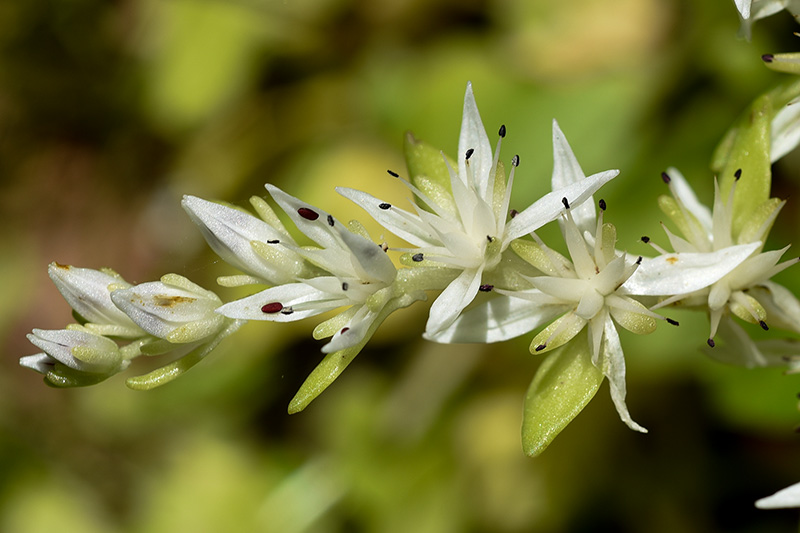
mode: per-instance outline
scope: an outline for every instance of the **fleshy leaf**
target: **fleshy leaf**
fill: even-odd
[[[527,392],[524,408],[522,431],[522,441],[524,452],[529,456],[538,456],[551,442],[582,410],[595,395],[605,377],[592,363],[588,344],[582,336],[575,342],[570,343],[553,352],[541,365],[533,379]]]

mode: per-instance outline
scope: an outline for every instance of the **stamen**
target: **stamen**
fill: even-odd
[[[393,177],[398,178],[399,178],[399,174],[391,170],[387,170],[387,173]]]
[[[279,312],[284,315],[289,315],[293,313],[294,312],[293,308],[289,306],[290,307],[285,307]]]
[[[488,242],[490,243],[494,241],[495,239],[495,238],[489,235],[486,236]]]
[[[493,290],[494,286],[490,284],[484,284],[479,286],[479,291],[482,292],[490,292]]]
[[[379,245],[383,252],[388,252],[389,247],[387,242],[384,242],[380,244]]]
[[[343,334],[347,332],[350,328],[348,327],[344,327],[340,332],[340,334]]]
[[[333,227],[334,225],[334,220],[332,216],[332,215],[329,214],[327,217],[327,221],[329,225],[329,226]]]
[[[671,178],[670,177],[666,172],[662,172],[661,175],[661,177],[663,181],[665,184],[669,184],[671,182]]]
[[[349,287],[349,284],[347,282],[343,282],[341,286],[343,291],[347,291]]]
[[[636,265],[641,265],[643,258],[642,256],[638,256],[637,260],[635,262]]]
[[[423,261],[424,257],[422,253],[417,253],[412,256],[412,261],[416,262],[420,262]]]
[[[768,332],[769,328],[765,321],[761,320],[760,319],[759,323],[760,327],[764,330]]]
[[[712,348],[716,347],[715,346],[715,343],[713,339],[712,338],[708,338],[707,341],[708,346]]]
[[[742,173],[742,169],[740,168],[735,171],[734,176],[735,179],[738,180],[741,178]]]
[[[498,134],[501,138],[504,138],[506,135],[506,126],[501,124]]]
[[[379,205],[378,207],[383,210],[387,210],[391,208],[391,204],[385,202],[380,204]]]
[[[767,63],[770,63],[774,61],[774,55],[772,54],[765,54],[761,56],[762,60]]]
[[[275,240],[266,240],[267,244],[278,244],[281,242],[277,239],[273,239]]]
[[[515,209],[511,209],[509,213],[510,218],[512,218],[512,219],[520,213]]]
[[[604,199],[600,199],[598,203],[599,208],[603,211],[607,210],[606,209],[606,203]]]
[[[647,236],[642,236],[641,239],[642,242],[646,244],[650,242],[650,238]]]
[[[546,344],[541,344],[537,346],[536,345],[535,350],[536,352],[540,351],[546,348]]]
[[[304,207],[300,207],[297,211],[301,217],[311,221],[315,221],[319,218],[319,214],[311,209]]]
[[[265,305],[261,307],[262,312],[268,314],[272,314],[280,312],[285,307],[279,302],[272,302]]]
[[[519,155],[515,155],[512,159],[512,166],[515,167],[519,166],[519,164],[520,160]]]
[[[471,148],[467,150],[465,154],[465,159],[468,160],[470,159],[474,152],[474,150],[475,149]]]
[[[562,199],[562,203],[565,207],[566,209],[570,209],[570,206],[566,197],[563,197]]]
[[[660,246],[652,242],[648,236],[642,236],[640,240],[644,243],[648,244],[662,255],[674,255],[670,252],[669,252]]]
[[[665,320],[671,325],[675,326],[679,326],[679,322],[672,319],[668,318],[665,317]]]

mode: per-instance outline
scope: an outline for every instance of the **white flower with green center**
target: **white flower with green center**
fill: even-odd
[[[778,250],[763,252],[764,241],[785,202],[773,197],[761,201],[744,216],[734,213],[736,192],[740,179],[748,179],[737,170],[726,196],[716,182],[713,211],[700,203],[688,183],[676,169],[670,169],[661,176],[672,192],[672,197],[664,196],[659,198],[660,206],[682,233],[683,237],[677,236],[664,227],[674,251],[682,253],[690,252],[713,253],[748,245],[753,248],[750,254],[726,274],[706,288],[687,294],[676,294],[662,301],[659,306],[678,303],[689,306],[707,306],[710,318],[710,334],[707,341],[710,348],[715,346],[714,338],[722,321],[726,321],[725,331],[740,328],[730,320],[729,312],[745,321],[759,325],[766,330],[768,322],[800,333],[800,304],[788,290],[770,280],[774,275],[798,262],[798,258],[779,263],[788,247]],[[765,364],[765,361],[752,361],[748,364]]]
[[[288,240],[282,240],[271,245],[284,247],[328,274],[309,278],[273,287],[253,295],[221,306],[217,311],[223,315],[231,318],[288,322],[316,315],[334,309],[347,306],[347,310],[320,325],[314,333],[317,338],[324,332],[334,337],[323,348],[323,352],[330,353],[353,346],[362,341],[392,295],[390,288],[397,275],[396,268],[381,246],[369,240],[365,230],[358,224],[351,225],[359,234],[351,231],[331,215],[288,194],[268,183],[267,190],[303,233],[320,247],[300,247]]]
[[[407,211],[361,191],[338,187],[338,192],[361,206],[384,227],[415,247],[403,250],[412,254],[413,261],[427,265],[433,264],[456,270],[457,274],[432,305],[425,332],[425,338],[434,338],[454,322],[479,291],[484,273],[494,270],[512,241],[527,234],[556,219],[563,209],[560,199],[567,197],[571,204],[578,206],[604,184],[619,174],[617,169],[596,174],[549,193],[509,220],[509,204],[515,169],[520,161],[516,155],[512,160],[512,168],[506,184],[503,165],[498,162],[500,143],[506,132],[505,126],[500,128],[498,144],[494,154],[479,114],[470,83],[465,94],[459,146],[458,168],[454,169],[448,163],[450,192],[431,198],[410,183],[406,183],[416,196],[430,211],[414,205],[414,212]]]

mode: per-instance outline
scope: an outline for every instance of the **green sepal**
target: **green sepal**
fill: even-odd
[[[328,354],[323,359],[308,376],[288,405],[288,414],[295,414],[303,410],[330,385],[344,370],[360,352],[381,324],[393,311],[407,306],[424,297],[424,293],[418,294],[404,294],[387,302],[368,329],[361,342],[351,347]]]
[[[537,371],[527,391],[523,412],[522,439],[523,450],[529,456],[533,457],[541,454],[552,441],[583,409],[594,396],[602,383],[604,376],[592,363],[588,342],[584,335],[577,340],[559,348],[546,358]]]
[[[458,168],[454,161],[443,153],[440,149],[434,147],[426,142],[417,140],[409,131],[404,140],[404,153],[409,176],[409,181],[435,203],[449,210],[453,210],[454,203],[451,186],[449,164],[452,169]],[[430,210],[426,204],[416,199],[419,206],[425,209]]]
[[[745,223],[740,233],[738,243],[743,244],[758,241],[764,241],[769,233],[780,210],[786,202],[777,198],[771,198],[756,207],[751,216]]]
[[[170,382],[180,376],[203,359],[207,355],[226,337],[240,328],[246,322],[242,320],[235,320],[225,319],[230,322],[222,331],[212,338],[209,342],[202,344],[185,355],[174,361],[147,374],[126,379],[126,385],[133,390],[149,390]]]
[[[43,381],[49,386],[57,388],[68,388],[89,386],[102,382],[113,374],[80,372],[66,366],[60,363],[56,363],[55,367],[46,374]]]

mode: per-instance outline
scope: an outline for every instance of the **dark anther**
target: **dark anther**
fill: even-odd
[[[491,236],[487,235],[486,237],[488,242],[490,242],[490,243],[494,241],[494,238]]]
[[[606,203],[604,199],[600,199],[598,203],[600,209],[604,211],[606,210]]]
[[[298,209],[298,213],[301,217],[311,221],[317,220],[320,215],[316,212],[306,207],[302,207]]]
[[[474,152],[474,150],[475,149],[471,148],[467,150],[465,154],[465,159],[468,160],[470,159]]]
[[[279,244],[280,242],[279,240],[275,239],[273,240],[266,240],[267,244]]]
[[[762,56],[762,60],[767,63],[769,63],[773,62],[774,58],[774,55],[772,54],[765,54],[763,55]]]
[[[344,334],[346,332],[351,328],[348,327],[344,327],[340,332],[340,334]]]
[[[341,287],[343,291],[347,291],[349,287],[348,283],[347,282],[343,282]]]
[[[675,326],[679,326],[679,322],[669,318],[666,318],[666,321],[670,324]]]
[[[570,209],[570,206],[566,197],[563,197],[562,199],[562,203],[565,207],[566,209]]]
[[[506,127],[505,125],[501,125],[498,133],[501,138],[504,138],[506,134]]]
[[[493,290],[494,286],[490,284],[484,284],[479,286],[479,291],[484,292],[489,292]]]
[[[334,226],[334,219],[330,213],[327,217],[327,221],[330,227]]]
[[[712,348],[716,347],[715,346],[715,343],[713,339],[709,338],[707,341],[708,346]]]
[[[512,159],[512,166],[516,167],[519,165],[520,159],[518,155],[515,155]]]
[[[388,174],[396,178],[399,177],[399,174],[391,170],[387,170]]]
[[[383,252],[387,252],[389,248],[388,245],[388,243],[384,242],[380,244],[379,245],[379,246]]]
[[[736,170],[734,174],[735,179],[738,180],[741,178],[742,173],[742,169],[740,168]]]
[[[635,264],[640,265],[643,259],[643,257],[642,256],[638,256],[637,260],[636,260]]]
[[[387,209],[391,208],[391,204],[385,202],[380,204],[379,205],[378,207],[383,210],[389,210]]]
[[[535,347],[535,351],[538,352],[546,348],[546,346],[545,344],[541,344]]]
[[[261,307],[262,312],[269,314],[279,313],[283,308],[283,305],[279,302],[272,302],[265,305]]]
[[[661,175],[661,177],[664,183],[668,184],[671,182],[671,178],[670,177],[666,172],[662,172]]]
[[[650,238],[647,236],[642,236],[641,239],[641,241],[645,243],[649,243],[650,242]]]
[[[417,262],[419,262],[423,261],[423,254],[421,253],[417,253],[412,256],[412,261]]]
[[[294,311],[292,307],[285,307],[279,312],[284,315],[289,315],[293,313]]]
[[[765,321],[762,320],[758,322],[760,326],[763,330],[768,331],[769,329],[769,328]]]
[[[515,209],[511,209],[509,214],[512,219],[520,213]]]

